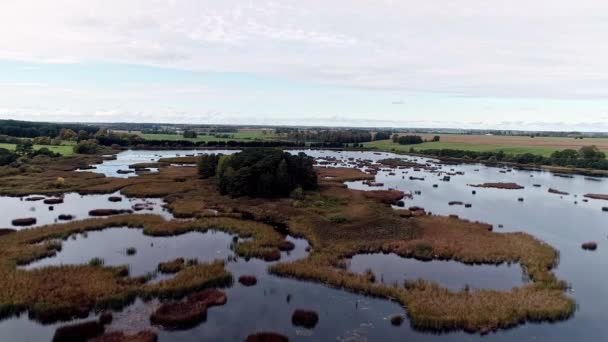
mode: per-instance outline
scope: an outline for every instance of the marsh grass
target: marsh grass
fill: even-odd
[[[67,320],[76,317],[86,317],[91,309],[121,308],[139,297],[181,298],[201,288],[229,286],[234,280],[221,261],[205,264],[187,263],[174,277],[155,284],[147,284],[145,277],[130,278],[126,267],[79,265],[48,267],[26,271],[16,267],[56,254],[61,248],[60,240],[74,235],[111,227],[126,227],[142,229],[144,234],[154,236],[172,236],[194,231],[218,230],[250,240],[234,242],[234,251],[238,256],[278,260],[285,239],[271,224],[288,228],[290,235],[307,238],[313,250],[306,258],[288,263],[275,263],[268,270],[276,275],[317,282],[363,294],[395,300],[405,306],[412,325],[417,329],[439,331],[456,329],[481,332],[510,327],[529,321],[553,321],[569,318],[575,310],[575,302],[564,293],[567,285],[551,272],[559,260],[558,251],[525,233],[492,233],[487,225],[454,218],[428,215],[421,211],[404,218],[386,204],[385,197],[395,198],[397,194],[372,194],[346,189],[342,181],[361,179],[373,179],[373,175],[352,169],[319,168],[320,191],[302,193],[292,199],[261,200],[245,198],[231,199],[218,194],[213,179],[199,180],[194,167],[173,167],[163,164],[159,172],[126,179],[108,178],[89,172],[71,172],[76,168],[102,158],[77,156],[60,160],[43,169],[27,168],[20,170],[0,168],[0,194],[23,195],[34,194],[55,194],[72,191],[83,193],[111,193],[119,190],[131,197],[165,197],[169,209],[178,217],[192,217],[191,221],[166,220],[156,215],[123,215],[72,222],[19,231],[0,236],[0,317],[28,310],[31,317],[43,321]],[[532,282],[509,291],[481,290],[452,291],[421,279],[402,286],[375,283],[369,275],[352,273],[345,269],[346,260],[357,253],[390,253],[426,260],[434,259],[453,260],[469,264],[519,263]],[[65,178],[65,185],[58,189],[53,183],[59,177]],[[333,223],[331,217],[342,217],[340,224]],[[209,207],[218,211],[209,216]]]
[[[219,217],[192,221],[165,221],[162,217],[154,215],[122,215],[46,226],[30,230],[24,230],[0,237],[0,270],[4,276],[0,278],[0,287],[4,289],[0,294],[0,316],[5,316],[28,310],[33,318],[44,321],[66,320],[86,314],[92,308],[120,308],[131,302],[138,296],[145,298],[160,297],[182,297],[193,291],[205,288],[226,286],[232,283],[232,276],[225,270],[222,261],[209,264],[190,262],[172,278],[155,284],[148,284],[144,278],[129,278],[127,267],[108,267],[103,265],[103,259],[95,258],[88,265],[55,266],[26,271],[15,267],[43,258],[55,255],[61,248],[61,239],[66,239],[74,235],[111,227],[127,227],[143,229],[144,234],[156,236],[171,236],[193,231],[219,230],[251,239],[237,245],[236,253],[243,256],[264,258],[269,252],[278,252],[284,237],[269,226],[258,222]]]
[[[309,239],[314,250],[307,258],[289,263],[278,263],[270,267],[270,272],[278,275],[313,281],[367,295],[393,299],[406,307],[412,326],[420,330],[444,331],[457,329],[484,333],[491,330],[511,327],[526,321],[549,321],[562,320],[571,316],[575,309],[574,301],[565,294],[566,284],[555,277],[551,270],[558,263],[559,255],[555,249],[525,233],[492,233],[487,224],[446,217],[427,215],[404,219],[395,219],[396,214],[375,205],[352,191],[347,206],[340,209],[342,213],[349,213],[356,218],[347,229],[330,225],[327,221],[308,215],[292,219],[290,228]],[[509,291],[483,290],[452,291],[421,279],[402,286],[398,284],[376,284],[370,274],[357,274],[344,270],[344,260],[356,254],[378,252],[391,253],[423,260],[454,260],[468,264],[487,264],[520,263],[525,274],[533,282]],[[337,197],[341,191],[334,187],[325,189]],[[358,205],[364,200],[372,210],[366,211]]]

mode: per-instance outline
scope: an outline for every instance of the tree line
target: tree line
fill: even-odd
[[[84,131],[90,134],[94,134],[99,128],[94,126],[80,124],[35,122],[12,120],[0,120],[0,134],[16,137],[28,138],[43,137],[47,137],[54,138],[59,136],[62,129],[69,129],[75,132]]]
[[[549,157],[530,153],[516,154],[507,154],[503,151],[493,152],[481,152],[464,150],[448,149],[426,149],[420,150],[410,149],[410,152],[441,157],[448,157],[487,162],[507,162],[523,164],[550,165],[557,166],[594,169],[608,170],[608,161],[604,152],[601,152],[595,145],[582,147],[578,150],[568,149],[553,152]]]

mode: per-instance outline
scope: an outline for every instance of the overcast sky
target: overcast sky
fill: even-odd
[[[594,0],[383,0],[234,1],[230,0],[0,0],[0,117],[30,120],[161,122],[245,124],[443,127],[608,131],[608,1]]]

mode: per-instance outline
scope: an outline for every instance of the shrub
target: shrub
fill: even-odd
[[[101,148],[95,139],[89,139],[91,140],[87,140],[81,141],[73,147],[73,149],[74,153],[79,154],[95,154],[99,152]]]
[[[105,262],[104,261],[102,258],[96,257],[89,261],[89,265],[92,266],[96,267],[103,266]]]
[[[55,179],[54,186],[58,188],[62,188],[65,184],[65,179],[63,177],[59,177]]]
[[[337,224],[341,224],[347,222],[347,220],[344,216],[340,215],[333,215],[335,216],[331,216],[330,219],[331,222]]]

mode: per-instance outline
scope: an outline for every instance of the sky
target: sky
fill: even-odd
[[[226,124],[473,128],[490,129],[608,131],[608,1],[590,0],[344,0],[269,1],[201,0],[0,0],[0,118],[43,121],[98,122],[149,122]]]

